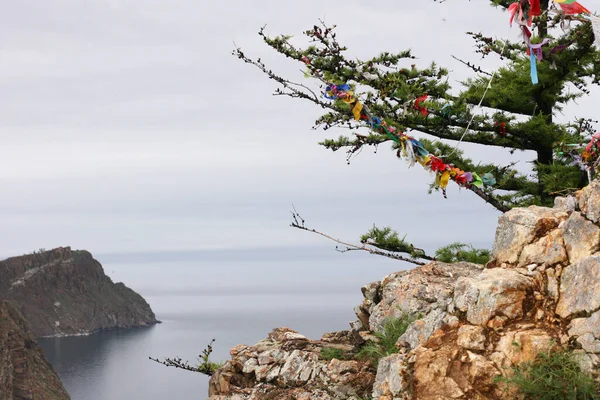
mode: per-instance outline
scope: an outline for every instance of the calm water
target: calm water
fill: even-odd
[[[116,281],[122,281],[143,295],[163,323],[150,328],[105,332],[83,337],[41,339],[40,343],[74,400],[126,400],[135,399],[162,400],[167,398],[186,400],[206,399],[208,378],[199,374],[168,368],[148,360],[149,356],[161,358],[176,355],[193,362],[212,337],[216,339],[213,360],[229,359],[229,349],[237,344],[253,344],[265,337],[273,327],[288,326],[312,338],[319,338],[323,332],[347,329],[349,321],[354,319],[353,309],[362,299],[360,288],[365,283],[379,279],[391,272],[405,268],[403,264],[377,257],[357,254],[339,254],[328,248],[308,251],[255,251],[102,256],[97,258],[103,263],[106,273]]]

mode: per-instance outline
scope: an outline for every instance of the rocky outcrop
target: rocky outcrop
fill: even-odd
[[[398,353],[381,359],[374,379],[360,380],[361,386],[352,386],[356,378],[371,373],[367,368],[354,361],[343,381],[335,380],[328,372],[341,361],[324,362],[314,353],[284,351],[286,340],[272,340],[253,347],[249,354],[241,358],[239,349],[232,352],[233,359],[211,379],[211,399],[354,399],[366,390],[365,383],[373,381],[370,396],[362,397],[383,400],[416,399],[422,400],[471,399],[489,400],[518,398],[516,394],[499,386],[497,377],[510,373],[511,367],[534,359],[540,352],[566,346],[578,354],[582,369],[598,378],[600,374],[600,183],[595,182],[573,197],[557,199],[555,208],[531,207],[512,210],[499,218],[491,260],[485,267],[467,263],[447,264],[436,262],[408,271],[395,273],[362,288],[364,302],[355,308],[357,319],[345,337],[346,353],[351,356],[367,340],[383,329],[386,318],[396,318],[406,312],[418,316],[396,343]],[[260,351],[268,343],[268,350],[282,357],[267,369],[260,361]],[[345,388],[350,383],[350,389],[322,392],[328,385]],[[259,395],[257,390],[268,386],[278,388]],[[308,348],[317,344],[304,338],[302,343]],[[292,370],[293,380],[286,376]],[[286,377],[281,376],[285,366]]]
[[[0,301],[0,400],[32,400],[36,399],[53,400],[66,400],[70,398],[50,364],[46,360],[41,349],[28,331],[26,322],[17,310],[9,303],[5,301]]]
[[[360,399],[370,394],[375,377],[375,371],[369,363],[354,360],[324,359],[321,354],[322,349],[337,349],[348,358],[352,358],[353,345],[348,331],[324,335],[319,341],[313,341],[288,328],[278,328],[271,332],[266,339],[253,346],[238,345],[230,351],[232,359],[211,378],[209,389],[210,400],[219,400],[231,399],[242,400],[285,399],[317,400],[350,399]]]
[[[104,272],[100,263],[87,251],[74,251],[66,247],[7,259],[0,262],[0,299],[10,301],[22,314],[29,324],[32,333],[35,337],[86,334],[105,329],[126,328],[150,325],[157,322],[155,316],[147,302],[138,294],[121,283],[114,283]]]

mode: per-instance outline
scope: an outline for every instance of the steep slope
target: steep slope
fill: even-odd
[[[5,301],[0,301],[0,400],[31,400],[35,399],[54,400],[66,400],[70,398],[53,369],[45,358],[41,349],[36,343],[27,329],[25,321],[18,311],[9,303]]]
[[[154,314],[147,302],[138,294],[121,283],[113,283],[111,279],[105,275],[101,265],[88,251],[73,251],[68,247],[11,258],[0,262],[0,299],[9,300],[17,307],[29,324],[32,334],[36,337],[59,335],[85,334],[104,329],[136,327],[150,325],[157,322]]]

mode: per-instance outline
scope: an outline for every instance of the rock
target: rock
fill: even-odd
[[[585,333],[576,340],[581,345],[583,350],[588,353],[592,353],[599,354],[600,352],[600,340],[597,340],[596,336],[592,333]]]
[[[29,331],[26,321],[18,311],[10,302],[0,301],[0,400],[24,400],[33,399],[56,400],[69,400],[69,396],[52,367],[46,359],[41,348],[37,345]]]
[[[403,354],[393,354],[379,360],[376,378],[373,388],[372,398],[378,399],[384,396],[389,396],[390,399],[397,397],[402,393],[404,384],[401,374],[405,357]]]
[[[586,217],[586,218],[595,223],[598,223],[600,220],[600,181],[595,180],[582,190],[579,197],[579,206],[582,212]]]
[[[485,345],[486,339],[485,332],[484,328],[478,326],[464,325],[459,328],[458,333],[458,337],[457,344],[462,347],[466,349],[473,350],[485,350]]]
[[[480,265],[463,262],[454,264],[449,264],[438,262],[433,262],[427,265],[389,275],[381,282],[380,295],[381,301],[375,306],[369,318],[370,329],[377,332],[382,330],[385,319],[389,317],[396,318],[401,316],[403,311],[414,313],[428,314],[433,308],[445,308],[452,300],[455,282],[458,278],[475,276],[484,268]]]
[[[436,350],[424,347],[418,347],[415,351],[415,357],[414,370],[412,376],[414,380],[414,390],[415,398],[420,399],[455,399],[464,398],[465,393],[453,378],[448,376],[453,369],[453,365],[456,359],[458,352],[454,349],[450,347],[444,347]]]
[[[600,309],[600,257],[596,256],[592,256],[583,259],[567,267],[562,271],[560,289],[560,299],[556,308],[556,313],[562,317],[566,318],[581,312],[593,312]]]
[[[481,392],[487,392],[495,386],[495,378],[501,375],[500,370],[495,366],[493,362],[482,355],[467,351],[468,359],[468,372],[469,382],[476,391]]]
[[[577,338],[577,342],[581,345],[584,351],[588,353],[600,353],[600,311],[598,311],[587,318],[577,318],[572,320],[569,326],[569,330],[568,332],[569,336]]]
[[[502,336],[496,346],[495,352],[499,353],[494,358],[497,363],[499,368],[507,368],[525,362],[534,360],[539,353],[548,350],[556,345],[553,337],[543,330],[535,329],[530,330],[518,331],[509,332]]]
[[[379,294],[379,290],[381,286],[381,282],[377,281],[366,285],[361,288],[362,293],[365,299],[368,300],[374,304],[375,304],[379,303],[380,299]]]
[[[515,264],[519,259],[524,247],[532,243],[536,238],[544,236],[548,232],[556,228],[564,220],[568,217],[568,213],[561,210],[534,206],[524,208],[519,208],[513,209],[499,217],[494,244],[492,252],[492,258],[498,264],[502,263]]]
[[[355,360],[324,360],[319,357],[322,346],[352,350],[350,344],[350,333],[347,331],[324,334],[322,340],[314,341],[288,328],[275,328],[265,339],[252,346],[236,346],[230,352],[233,358],[211,376],[209,387],[210,400],[228,399],[244,394],[244,399],[253,400],[266,399],[349,400],[372,393],[375,374],[368,363]],[[292,349],[301,342],[301,349]]]
[[[497,315],[503,316],[514,319],[523,316],[523,302],[526,298],[527,292],[533,290],[533,281],[529,278],[522,275],[512,270],[500,269],[485,269],[477,278],[461,278],[457,280],[454,296],[455,305],[460,310],[467,313],[466,318],[471,324],[485,326],[490,319]]]
[[[434,309],[427,314],[424,318],[415,321],[411,323],[403,335],[398,339],[397,346],[407,346],[412,349],[425,342],[432,336],[434,332],[444,324],[447,314],[445,311],[438,309]]]
[[[545,270],[547,278],[546,291],[547,295],[551,298],[556,301],[559,299],[559,293],[558,280],[554,269],[549,269]]]
[[[555,229],[548,234],[537,241],[524,247],[519,258],[518,266],[525,266],[531,264],[544,264],[550,266],[560,263],[568,263],[568,258],[563,239],[561,235],[562,231],[559,229]]]
[[[578,203],[576,198],[572,196],[568,196],[566,197],[556,197],[554,200],[554,207],[555,209],[559,209],[563,211],[570,212],[576,211],[578,207]]]
[[[577,262],[581,259],[589,256],[600,248],[600,228],[586,219],[578,212],[574,212],[561,228],[562,234],[569,259],[571,263]]]
[[[0,262],[0,299],[10,300],[17,307],[29,324],[32,334],[36,337],[86,334],[105,329],[138,327],[151,325],[158,322],[148,303],[138,294],[121,283],[114,283],[104,272],[100,263],[87,251],[73,251],[68,247],[11,258]],[[55,307],[55,303],[60,303],[60,307]]]

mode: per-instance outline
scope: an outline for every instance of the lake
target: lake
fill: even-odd
[[[254,344],[265,337],[274,327],[287,326],[313,339],[318,338],[325,332],[348,329],[348,322],[355,319],[353,308],[362,301],[361,285],[381,279],[388,274],[411,266],[400,262],[356,252],[341,254],[329,247],[324,248],[181,252],[169,253],[101,255],[96,257],[103,265],[106,273],[115,281],[121,281],[145,297],[162,323],[152,327],[127,330],[104,331],[88,336],[39,339],[40,344],[74,400],[129,400],[134,399],[161,400],[168,398],[183,400],[207,399],[208,376],[166,367],[148,359],[180,356],[185,360],[194,361],[212,338],[216,339],[212,360],[229,360],[229,349],[238,344]]]

